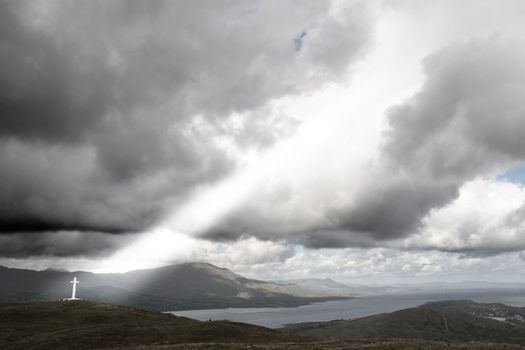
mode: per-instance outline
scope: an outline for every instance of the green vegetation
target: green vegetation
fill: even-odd
[[[221,350],[239,350],[243,349],[260,350],[440,350],[444,349],[449,350],[516,350],[523,349],[523,346],[517,345],[471,342],[467,343],[457,343],[453,344],[444,342],[423,341],[413,340],[411,341],[391,341],[357,342],[326,342],[304,343],[268,344],[227,344],[223,343],[205,344],[184,344],[168,346],[146,346],[118,348],[118,350]]]
[[[499,304],[478,304],[467,301],[457,301],[426,304],[420,307],[351,320],[340,320],[328,322],[314,322],[288,325],[285,332],[252,325],[226,321],[213,321],[203,322],[162,313],[103,303],[86,301],[51,302],[0,304],[0,350],[93,349],[134,350],[218,349],[229,350],[249,349],[256,350],[358,350],[394,350],[409,349],[432,350],[444,349],[453,350],[467,350],[525,349],[525,326],[519,322],[523,308],[514,308]],[[498,321],[490,318],[505,315],[509,321]]]
[[[406,309],[390,313],[370,316],[352,320],[341,320],[326,322],[299,323],[288,325],[283,329],[293,334],[297,334],[319,338],[344,340],[353,339],[372,339],[376,340],[399,339],[416,339],[451,342],[481,341],[486,342],[525,344],[525,324],[517,322],[522,308],[514,308],[499,304],[479,304],[469,301],[454,301],[450,302],[430,303],[419,307]],[[501,317],[502,313],[506,314],[508,318]]]
[[[283,333],[262,327],[226,321],[217,321],[203,322],[161,313],[108,304],[83,301],[73,302],[49,302],[0,305],[0,349],[5,350],[22,349],[26,350],[63,349],[86,349],[128,346],[188,343],[230,343],[262,343],[302,341],[303,337]]]

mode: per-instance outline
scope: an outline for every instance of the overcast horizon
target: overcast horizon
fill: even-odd
[[[347,283],[411,283],[470,280],[524,282],[525,258],[525,98],[525,3],[517,0],[417,1],[413,0],[373,1],[276,0],[264,1],[144,1],[136,0],[80,1],[0,0],[0,266],[35,269],[58,268],[99,272],[119,272],[183,262],[203,261],[260,279],[330,278]]]

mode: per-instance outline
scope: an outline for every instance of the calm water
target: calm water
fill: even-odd
[[[337,319],[343,319],[356,318],[381,313],[394,311],[405,308],[417,306],[430,301],[468,299],[478,302],[499,302],[513,306],[525,306],[525,289],[488,289],[484,290],[456,290],[422,293],[406,295],[385,295],[341,301],[333,301],[290,308],[237,308],[202,310],[176,311],[172,313],[178,316],[183,316],[199,320],[228,320],[249,323],[273,328],[277,328],[287,323],[318,321],[327,321]]]

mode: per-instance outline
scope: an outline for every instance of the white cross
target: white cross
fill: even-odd
[[[74,279],[71,281],[69,282],[73,284],[72,289],[72,297],[67,300],[78,300],[80,299],[76,298],[76,286],[79,282],[75,276]]]

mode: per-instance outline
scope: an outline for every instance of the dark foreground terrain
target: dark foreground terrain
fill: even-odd
[[[382,341],[370,343],[362,342],[326,342],[304,343],[263,344],[226,344],[222,343],[208,344],[185,344],[169,346],[152,346],[130,347],[118,348],[118,350],[180,350],[184,349],[193,350],[239,350],[243,349],[260,350],[442,350],[440,349],[452,350],[520,350],[525,348],[519,345],[502,344],[480,343],[453,343],[420,341],[412,340],[414,341]],[[117,350],[116,348],[110,350]]]
[[[267,343],[304,341],[304,337],[288,334],[262,327],[226,321],[217,321],[203,322],[171,315],[109,304],[83,301],[49,302],[0,305],[0,350],[19,349],[57,349],[91,349],[129,346],[192,343]]]
[[[427,303],[418,307],[412,308],[350,320],[338,320],[326,322],[316,322],[289,324],[283,329],[291,333],[318,338],[344,340],[361,339],[386,340],[395,338],[400,339],[414,339],[443,342],[473,342],[511,343],[525,345],[525,308],[513,307],[502,304],[487,304],[477,303],[466,300]]]
[[[310,350],[323,349],[334,350],[357,349],[380,350],[416,349],[427,350],[447,349],[452,350],[469,349],[474,350],[525,349],[525,332],[523,327],[522,308],[513,308],[500,304],[478,304],[467,301],[432,303],[415,308],[353,320],[343,320],[327,322],[295,324],[285,327],[286,332],[247,324],[224,321],[213,321],[203,322],[177,316],[116,305],[85,301],[52,302],[0,304],[0,350],[93,349],[132,350],[210,349],[297,350]],[[498,321],[489,317],[496,317],[505,321]]]

